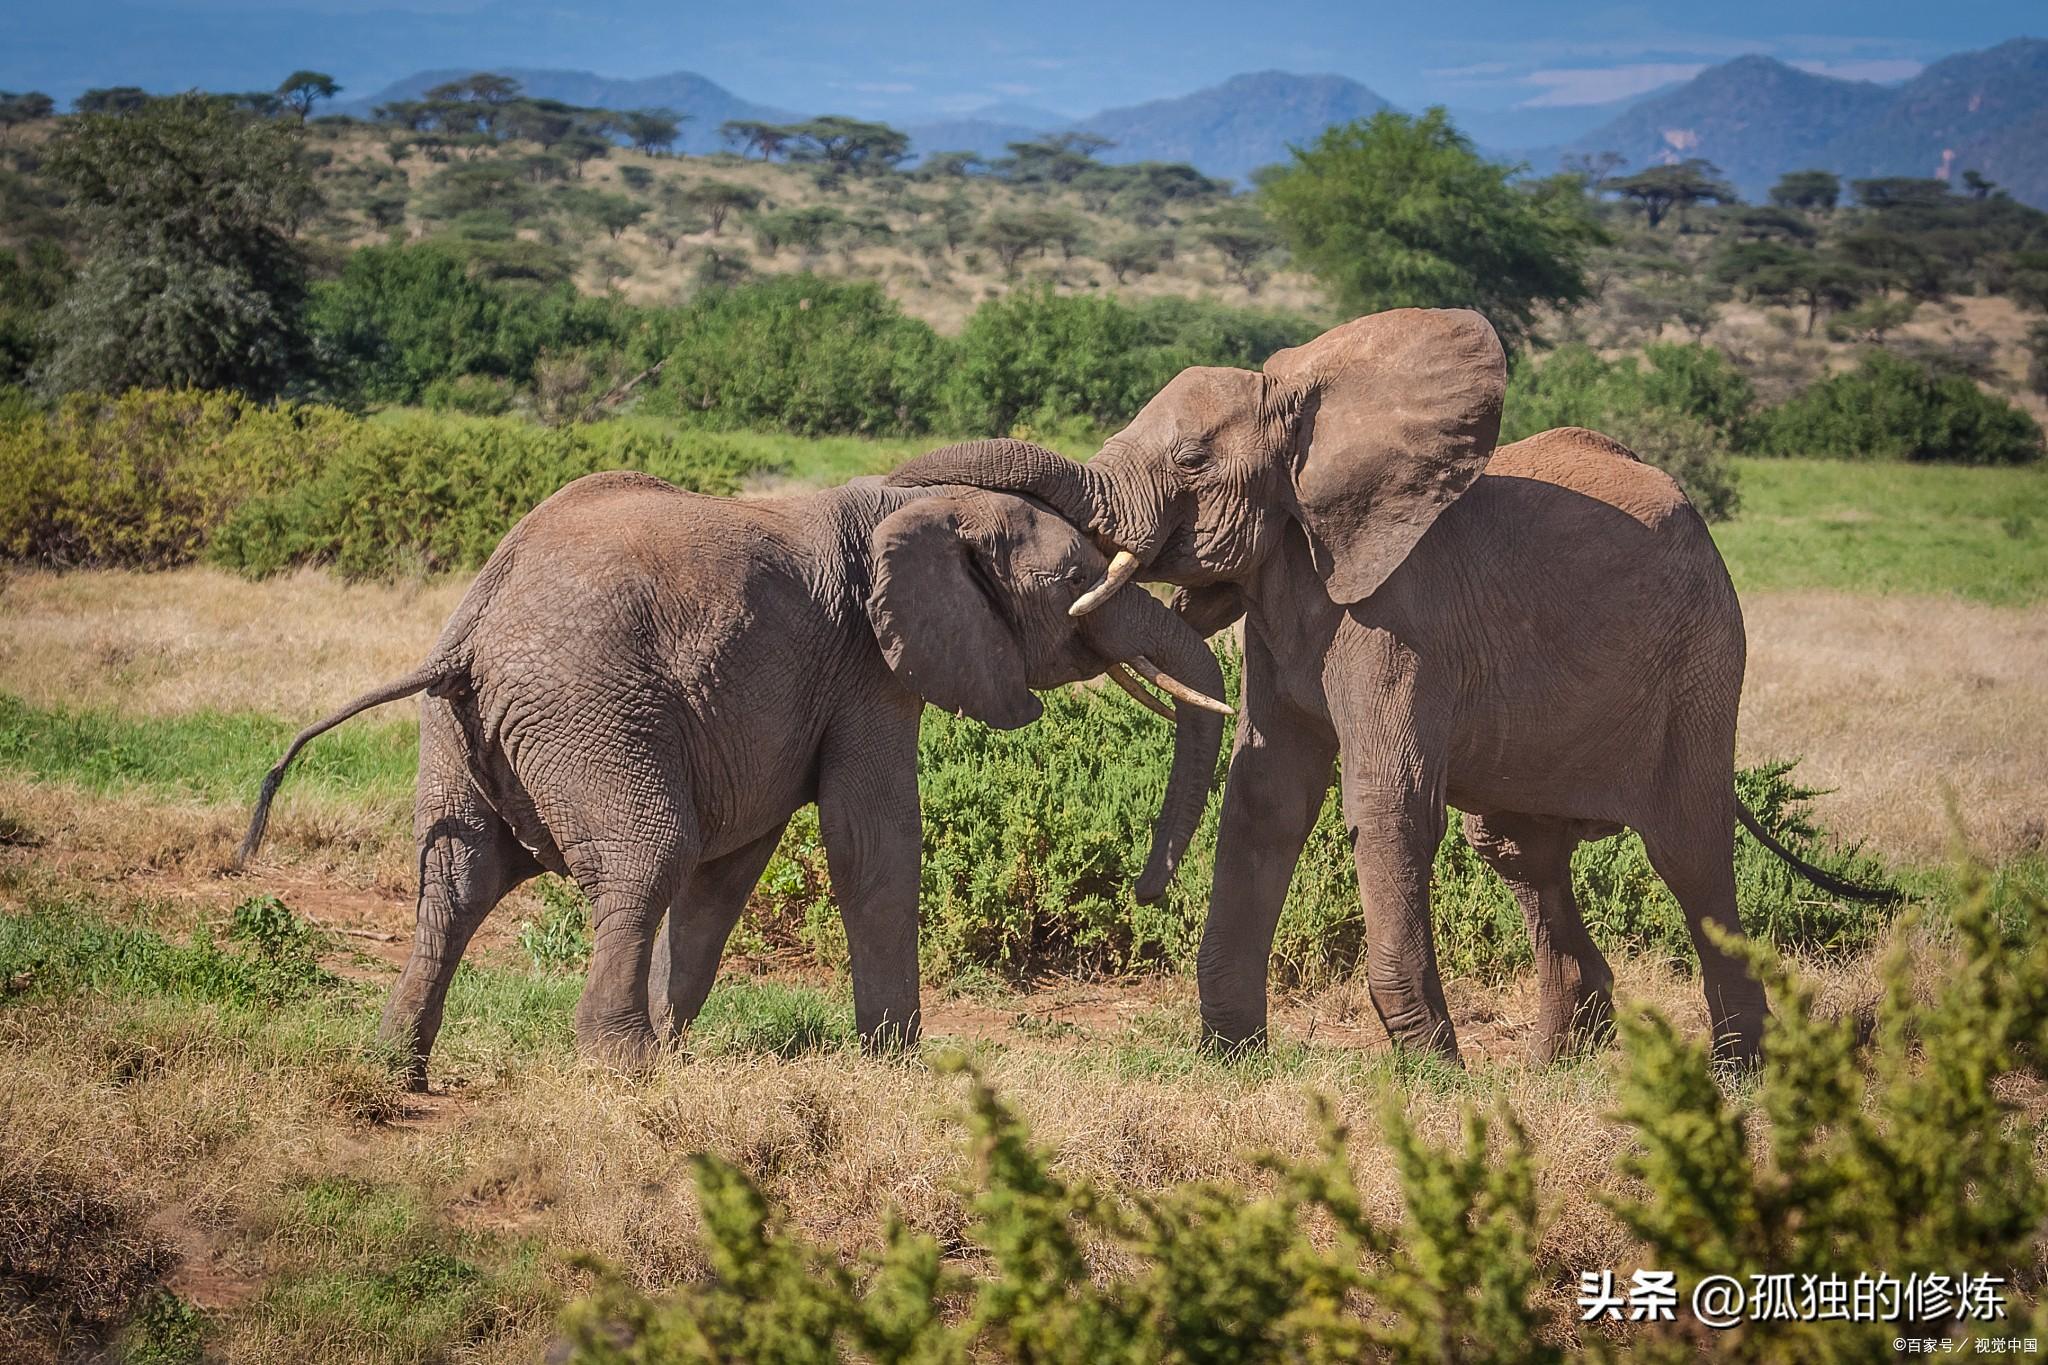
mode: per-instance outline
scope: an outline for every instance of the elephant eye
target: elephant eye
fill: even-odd
[[[1064,581],[1070,584],[1077,585],[1084,583],[1087,579],[1086,571],[1077,565],[1068,569],[1063,576]]]
[[[1205,446],[1194,443],[1187,443],[1177,447],[1173,455],[1174,462],[1184,470],[1191,471],[1198,470],[1208,462],[1208,452]]]

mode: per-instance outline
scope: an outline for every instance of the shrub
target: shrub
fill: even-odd
[[[1399,1221],[1374,1218],[1354,1181],[1346,1134],[1321,1106],[1322,1150],[1304,1161],[1267,1154],[1268,1190],[1192,1181],[1131,1201],[1057,1172],[1055,1160],[977,1077],[968,1094],[972,1275],[949,1264],[936,1239],[891,1219],[867,1264],[856,1269],[792,1231],[742,1170],[709,1154],[692,1158],[710,1274],[655,1298],[600,1266],[597,1292],[571,1305],[563,1320],[577,1361],[597,1365],[683,1361],[1236,1361],[1555,1362],[1574,1332],[1603,1358],[1694,1359],[1707,1339],[1720,1359],[1849,1362],[1883,1358],[1895,1338],[2009,1336],[2015,1324],[1956,1312],[1956,1276],[2031,1277],[2048,1186],[2034,1159],[2034,1128],[2014,1102],[2048,1039],[2048,905],[2023,892],[2004,916],[1980,876],[1953,914],[1953,951],[1915,979],[1909,933],[1899,933],[1869,1044],[1860,1043],[1856,1016],[1822,1016],[1810,987],[1758,955],[1776,1001],[1760,1083],[1728,1094],[1705,1039],[1689,1038],[1651,1009],[1625,1015],[1618,1115],[1630,1138],[1600,1199],[1639,1242],[1639,1266],[1674,1272],[1674,1320],[1636,1320],[1609,1338],[1541,1289],[1590,1268],[1546,1254],[1535,1159],[1512,1111],[1488,1121],[1468,1109],[1462,1141],[1442,1148],[1423,1141],[1392,1104],[1383,1119],[1403,1203]],[[1945,1277],[1947,1303],[1860,1323],[1754,1303],[1738,1330],[1708,1334],[1691,1312],[1692,1292],[1708,1275],[1731,1276],[1744,1291],[1773,1276],[1798,1296],[1805,1276],[1847,1284],[1857,1274]],[[1556,1173],[1582,1190],[1586,1171]]]
[[[413,246],[368,247],[351,255],[339,278],[315,288],[309,311],[310,322],[326,353],[338,363],[338,389],[347,396],[373,403],[416,403],[440,396],[432,405],[479,409],[449,400],[450,395],[485,391],[452,387],[469,377],[526,385],[544,348],[621,347],[632,335],[636,314],[609,299],[582,297],[567,285],[537,290],[492,282],[473,249],[455,242],[431,242]]]
[[[1739,501],[1735,474],[1724,454],[1743,445],[1748,436],[1754,395],[1749,383],[1719,351],[1701,345],[1653,343],[1642,350],[1646,368],[1633,356],[1608,362],[1584,345],[1564,346],[1541,363],[1518,364],[1510,377],[1503,411],[1502,442],[1514,441],[1560,426],[1580,426],[1608,434],[1675,478],[1702,515],[1712,522],[1732,515]]]
[[[713,429],[774,429],[809,435],[832,433],[913,433],[929,429],[934,416],[934,397],[943,367],[941,341],[928,325],[904,316],[878,285],[837,283],[803,273],[707,292],[662,322],[664,369],[648,409]]]
[[[347,415],[331,408],[286,404],[267,408],[230,395],[193,390],[135,390],[114,399],[74,394],[48,415],[28,412],[0,427],[0,557],[57,567],[105,566],[166,567],[191,559],[236,504],[318,475],[355,425]]]
[[[1191,969],[1213,875],[1217,806],[1214,799],[1162,901],[1138,905],[1130,890],[1144,863],[1171,756],[1172,730],[1108,688],[1071,688],[1042,694],[1045,716],[1032,726],[1002,733],[928,707],[920,738],[919,771],[924,822],[920,942],[927,969],[936,979],[975,966],[1018,976],[1046,969],[1118,972],[1155,964]],[[1349,974],[1362,958],[1365,939],[1352,850],[1334,780],[1291,882],[1274,943],[1275,972],[1284,982],[1315,983]],[[1439,959],[1447,972],[1499,980],[1528,966],[1530,950],[1524,916],[1502,882],[1478,859],[1454,818],[1435,859],[1432,903]],[[1689,962],[1694,951],[1684,917],[1633,833],[1582,845],[1574,860],[1574,891],[1591,932],[1602,947]],[[1769,943],[1833,955],[1867,945],[1882,928],[1882,917],[1819,895],[1747,835],[1734,844],[1744,927]],[[1836,848],[1807,813],[1812,796],[1781,762],[1740,773],[1737,788],[1765,826],[1803,857],[1852,880],[1883,883],[1882,869],[1855,849]],[[795,823],[753,904],[816,948],[837,921],[813,821]],[[1237,689],[1240,661],[1227,649],[1221,654],[1228,690]]]
[[[1763,453],[1859,459],[1898,459],[1986,465],[2031,463],[2043,457],[2043,430],[2029,414],[1957,374],[1941,374],[1878,350],[1866,354],[1857,370],[1823,379],[1761,416],[1758,447]]]
[[[510,419],[455,418],[410,414],[360,425],[314,479],[243,504],[224,522],[209,548],[213,560],[248,575],[265,576],[301,564],[328,564],[349,578],[388,577],[403,570],[440,571],[480,567],[506,532],[540,501],[574,478],[607,469],[640,469],[695,491],[730,495],[750,465],[733,447],[717,439],[659,433],[641,424],[614,422],[549,429]]]

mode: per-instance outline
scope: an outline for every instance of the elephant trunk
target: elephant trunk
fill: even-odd
[[[963,485],[1030,496],[1048,505],[1070,522],[1093,532],[1113,549],[1129,551],[1141,562],[1150,560],[1164,539],[1167,528],[1167,494],[1134,463],[1129,465],[1117,458],[1113,445],[1088,464],[1078,463],[1036,444],[1010,439],[988,439],[951,445],[908,461],[888,476],[890,486]]]
[[[1213,781],[1222,735],[1223,715],[1185,700],[1177,700],[1174,709],[1176,725],[1174,756],[1146,865],[1134,889],[1139,901],[1151,902],[1163,895],[1200,822]],[[1084,628],[1092,648],[1107,659],[1150,661],[1160,673],[1207,697],[1220,698],[1225,694],[1221,666],[1201,636],[1145,591],[1123,592],[1087,618]]]

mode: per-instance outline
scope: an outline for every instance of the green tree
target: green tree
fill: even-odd
[[[1866,273],[1833,252],[1800,249],[1773,242],[1743,243],[1724,250],[1714,267],[1720,278],[1755,301],[1801,306],[1805,309],[1804,335],[1811,335],[1822,312],[1851,308],[1874,289],[1874,282]]]
[[[1439,107],[1415,119],[1389,110],[1364,121],[1328,128],[1311,146],[1293,151],[1291,162],[1263,178],[1258,200],[1297,260],[1321,279],[1348,313],[1367,313],[1399,306],[1470,306],[1485,312],[1510,348],[1529,340],[1539,307],[1568,307],[1588,297],[1585,253],[1604,236],[1592,221],[1584,197],[1547,181],[1528,191],[1512,183],[1518,169],[1484,160]]]
[[[682,124],[689,116],[662,109],[648,109],[628,112],[619,116],[620,131],[636,149],[651,155],[671,150],[680,134]]]
[[[1783,174],[1769,192],[1770,201],[1779,207],[1813,213],[1825,213],[1835,208],[1840,199],[1841,181],[1835,173],[1819,170],[1808,170]]]
[[[317,101],[334,98],[342,89],[329,74],[308,70],[298,70],[287,77],[276,89],[275,95],[298,114],[299,120],[303,125]]]
[[[689,209],[702,214],[709,224],[713,236],[720,233],[727,218],[734,211],[749,212],[761,204],[764,196],[753,188],[734,182],[707,180],[691,185],[679,195],[680,202]]]
[[[53,139],[44,168],[70,195],[68,209],[93,250],[47,321],[49,355],[39,371],[41,384],[52,390],[118,390],[136,386],[234,388],[260,396],[276,394],[304,372],[309,356],[303,316],[308,271],[296,230],[320,202],[297,128],[235,111],[222,101],[190,95],[157,100],[132,115],[81,115]]]
[[[1234,200],[1203,216],[1197,223],[1197,236],[1221,255],[1225,264],[1225,274],[1255,294],[1263,278],[1258,269],[1258,264],[1278,247],[1279,239],[1271,223],[1253,202]]]
[[[1168,243],[1157,235],[1143,234],[1123,238],[1102,249],[1101,258],[1119,284],[1126,284],[1130,275],[1144,276],[1156,273],[1168,256]]]
[[[151,97],[139,87],[122,86],[90,89],[73,100],[74,111],[80,114],[107,115],[137,112],[150,103]]]
[[[1912,177],[1882,177],[1852,181],[1850,187],[1858,202],[1865,208],[1880,211],[1905,208],[1918,209],[1940,206],[1950,199],[1949,184],[1943,179]]]
[[[0,389],[24,383],[44,351],[39,336],[42,318],[63,293],[72,276],[71,264],[60,246],[49,238],[36,238],[20,250],[0,250]]]
[[[0,91],[0,136],[9,133],[18,125],[39,121],[51,117],[55,106],[51,97],[39,91],[20,93]]]
[[[1603,189],[1635,202],[1645,213],[1647,226],[1654,229],[1671,213],[1676,212],[1682,223],[1686,209],[1701,203],[1736,203],[1740,200],[1732,188],[1719,178],[1719,170],[1710,162],[1694,157],[1674,164],[1651,167],[1632,176],[1607,181]]]
[[[975,228],[973,239],[975,243],[993,252],[1003,267],[1006,276],[1014,276],[1023,255],[1033,251],[1043,251],[1050,241],[1050,227],[1046,215],[1031,210],[997,209]]]

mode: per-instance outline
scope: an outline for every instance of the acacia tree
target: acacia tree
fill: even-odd
[[[717,236],[732,211],[750,211],[761,204],[764,195],[751,187],[727,181],[707,180],[693,184],[679,196],[681,203],[688,208],[703,215],[709,224],[712,235]]]
[[[618,123],[621,131],[636,149],[651,155],[672,149],[681,131],[681,124],[690,117],[662,109],[651,109],[627,112],[619,116]]]
[[[308,270],[296,230],[320,202],[296,127],[252,116],[217,98],[185,95],[154,100],[134,113],[85,115],[70,122],[51,143],[44,169],[68,192],[68,207],[92,252],[45,322],[49,353],[37,376],[45,390],[117,390],[135,386],[233,388],[259,396],[272,396],[305,371],[310,352],[303,319]]]
[[[276,89],[275,95],[296,112],[300,123],[305,123],[314,105],[321,100],[334,98],[342,89],[329,74],[308,70],[298,70],[287,77]]]
[[[1769,192],[1770,201],[1779,207],[1813,213],[1825,213],[1834,209],[1840,200],[1841,182],[1836,174],[1822,170],[1807,170],[1783,174]]]
[[[1466,306],[1483,311],[1510,348],[1529,339],[1539,307],[1568,307],[1587,298],[1586,252],[1604,239],[1579,191],[1545,180],[1526,190],[1512,182],[1520,168],[1488,162],[1436,107],[1418,118],[1387,111],[1366,120],[1328,128],[1310,147],[1295,149],[1290,162],[1260,177],[1259,203],[1296,259],[1317,276],[1346,311],[1357,315],[1402,306]]]
[[[1719,178],[1719,169],[1710,162],[1695,157],[1674,164],[1651,167],[1635,175],[1607,181],[1603,189],[1636,202],[1645,213],[1648,227],[1655,229],[1669,213],[1676,211],[1682,221],[1686,209],[1700,203],[1735,203],[1740,201],[1734,189]]]

